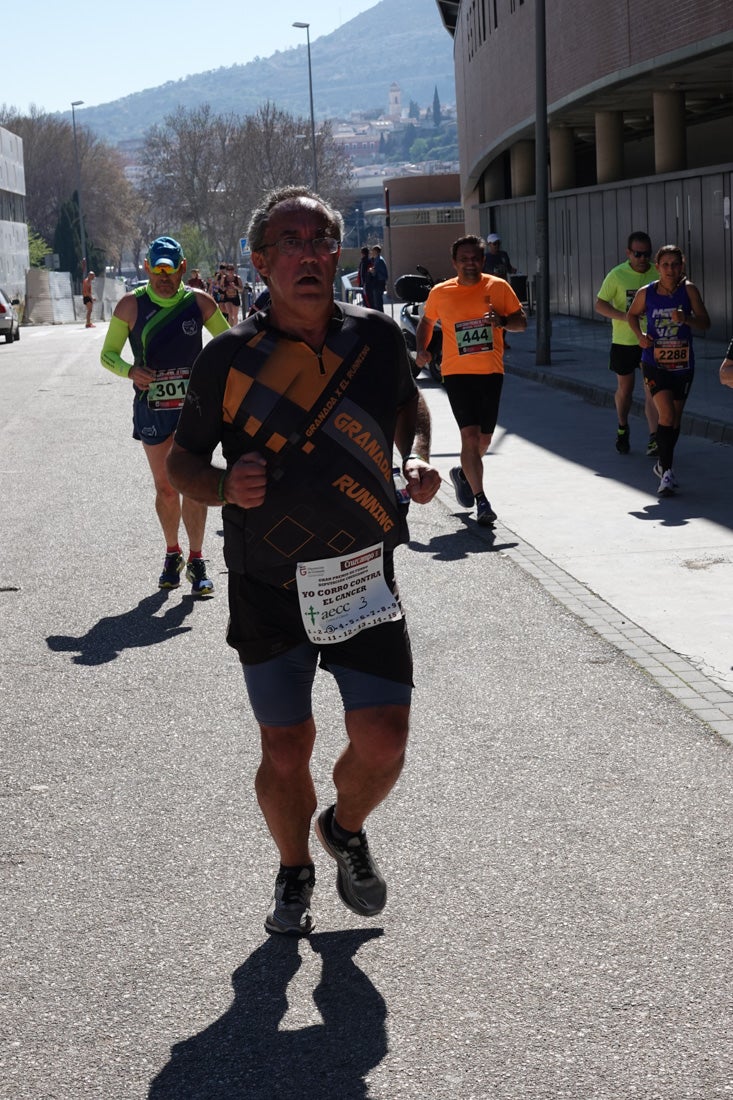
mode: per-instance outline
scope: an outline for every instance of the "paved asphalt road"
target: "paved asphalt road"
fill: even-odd
[[[616,470],[615,457],[600,452],[585,417],[610,414],[517,378],[507,383],[504,427],[487,466],[501,522],[494,535],[476,528],[447,491],[428,507],[411,511],[412,542],[398,563],[417,661],[413,734],[406,771],[389,800],[371,818],[370,838],[391,886],[388,908],[374,923],[353,917],[336,898],[331,862],[317,850],[316,934],[305,944],[268,939],[261,928],[277,864],[251,790],[258,749],[236,661],[223,642],[226,614],[219,516],[212,510],[207,544],[219,595],[195,606],[186,591],[159,594],[160,543],[144,461],[129,435],[129,387],[96,365],[104,328],[24,329],[20,344],[0,346],[3,573],[0,595],[0,719],[3,737],[2,861],[3,879],[0,1094],[3,1100],[273,1100],[286,1095],[321,1100],[721,1100],[732,1093],[730,847],[733,757],[726,741],[602,631],[627,593],[641,634],[668,651],[677,637],[628,579],[658,552],[652,572],[661,602],[668,576],[695,643],[676,649],[720,685],[729,671],[698,647],[696,591],[681,584],[676,562],[728,556],[731,536],[712,509],[703,477],[704,527],[681,496],[677,523],[627,518],[657,508],[644,459]],[[343,738],[334,688],[323,674],[314,701],[320,732],[313,768],[322,803],[331,800],[330,766]],[[424,384],[435,413],[435,453],[442,470],[455,462],[455,432],[441,407],[444,395]],[[706,461],[683,439],[690,470]],[[588,549],[589,513],[600,534]],[[689,570],[705,577],[725,564]],[[645,552],[643,533],[660,543]]]

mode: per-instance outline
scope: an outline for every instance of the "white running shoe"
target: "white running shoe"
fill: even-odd
[[[663,476],[664,472],[659,461],[657,461],[653,467],[652,471],[660,480]],[[671,477],[673,483],[672,487],[675,489],[679,488],[679,483],[671,467],[667,472]]]
[[[673,495],[675,490],[677,487],[677,483],[673,471],[668,468],[662,475],[657,492],[658,495],[664,497]]]

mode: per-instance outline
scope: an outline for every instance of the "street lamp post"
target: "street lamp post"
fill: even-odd
[[[314,191],[318,192],[318,183],[315,124],[313,94],[312,76],[311,55],[309,29],[310,24],[306,22],[294,22],[292,26],[299,29],[305,29],[307,38],[308,75],[309,79],[310,113],[311,128],[313,187]]]
[[[71,101],[75,163],[77,182],[77,191],[80,228],[82,281],[85,277],[86,273],[86,242],[83,212],[81,180],[80,165],[78,153],[77,136],[75,117],[75,107],[82,105],[85,101]]]

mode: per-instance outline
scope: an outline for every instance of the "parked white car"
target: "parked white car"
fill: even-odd
[[[0,288],[0,335],[4,336],[6,343],[11,343],[20,339],[20,333],[18,312],[15,307],[20,303],[17,298],[11,300],[7,294]]]

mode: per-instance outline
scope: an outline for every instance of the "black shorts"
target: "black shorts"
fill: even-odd
[[[444,384],[455,420],[460,428],[478,426],[482,434],[492,434],[496,426],[504,377],[502,373],[495,372],[490,374],[450,374],[444,376]]]
[[[83,304],[88,304],[93,303],[93,298],[88,296],[84,296],[83,299]]]
[[[308,641],[295,594],[260,583],[230,569],[228,577],[229,617],[227,643],[237,650],[241,662],[249,666],[270,660]],[[410,643],[405,617],[398,620],[377,625],[361,631],[342,642],[318,646],[321,667],[327,669],[333,664],[411,686],[413,667]],[[399,595],[392,575],[392,562],[385,557],[385,575],[388,583],[399,603]]]
[[[632,374],[641,365],[641,355],[642,349],[638,344],[632,345],[625,345],[612,343],[610,352],[609,369],[618,375],[625,376]]]
[[[683,402],[688,398],[694,376],[694,370],[678,372],[661,369],[644,362],[643,366],[644,382],[652,397],[659,391],[670,391],[674,401]]]

